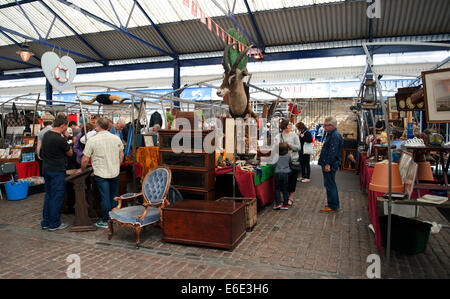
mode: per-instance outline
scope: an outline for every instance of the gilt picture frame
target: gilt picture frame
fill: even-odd
[[[426,117],[428,123],[446,123],[450,122],[450,68],[446,69],[422,72],[422,80],[424,88],[424,93]]]

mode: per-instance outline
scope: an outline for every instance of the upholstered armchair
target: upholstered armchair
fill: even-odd
[[[110,211],[108,224],[109,230],[108,235],[108,239],[111,239],[113,234],[113,224],[134,228],[136,236],[136,245],[139,249],[140,241],[140,236],[142,228],[148,225],[159,222],[162,227],[162,208],[170,204],[166,197],[171,183],[171,172],[169,168],[163,166],[155,169],[146,175],[142,184],[142,193],[128,193],[113,199],[118,201],[118,206]],[[122,207],[123,201],[128,201],[142,195],[143,197],[143,204],[134,206]]]

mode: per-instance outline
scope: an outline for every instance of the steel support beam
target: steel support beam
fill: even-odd
[[[102,64],[106,66],[107,64],[108,66],[108,60],[105,58],[92,46],[81,36],[63,19],[52,9],[42,0],[38,1],[49,11],[60,21],[70,30],[74,33],[77,38],[82,42],[100,58],[103,62]]]
[[[364,48],[360,47],[336,48],[285,52],[275,53],[266,53],[264,57],[264,61],[288,60],[295,59],[334,57],[361,55],[365,55]],[[105,66],[80,68],[77,69],[77,74],[85,74],[111,72],[149,69],[168,68],[174,68],[174,61],[162,61],[164,62],[143,63]],[[380,46],[370,53],[375,54],[402,53],[413,52],[423,52],[425,48],[432,51],[448,50],[444,43],[442,48],[438,47],[408,46]],[[184,67],[208,65],[220,65],[222,60],[222,56],[218,57],[180,60],[180,67]],[[44,77],[43,72],[32,72],[34,73],[14,74],[4,75],[0,80],[11,80],[16,79]]]
[[[180,61],[178,58],[174,63],[174,67],[173,65],[174,71],[174,81],[172,86],[174,91],[180,88],[181,81],[180,70]],[[173,94],[175,98],[176,97],[179,98],[181,93],[181,91]],[[180,108],[180,102],[174,102],[174,106],[178,108],[179,106]]]
[[[259,43],[258,45],[260,49],[264,52],[265,48],[265,45],[262,38],[260,31],[253,14],[251,10],[247,0],[244,0],[244,2],[251,20],[253,27],[257,35],[257,36]]]
[[[169,53],[166,51],[130,33],[126,30],[115,25],[109,22],[104,20],[99,17],[80,7],[79,7],[72,3],[68,1],[64,0],[56,0],[59,2],[68,6],[89,17],[122,33],[131,38],[136,40],[141,43],[158,51],[162,53],[175,59],[177,59],[177,55]]]
[[[47,100],[46,104],[48,105],[52,105],[53,97],[53,88],[52,86],[46,78],[46,100]]]
[[[249,41],[255,45],[259,44],[258,43],[254,41],[254,40],[247,32],[235,19],[233,14],[222,7],[217,1],[218,0],[212,0],[213,3],[224,13],[227,18],[231,20],[236,27],[249,39]]]
[[[30,3],[38,1],[39,0],[22,0],[20,1],[7,3],[2,5],[0,5],[0,9],[12,7],[19,5]]]
[[[77,52],[66,49],[56,45],[52,44],[47,41],[43,39],[36,39],[16,31],[0,26],[0,30],[3,31],[13,34],[32,41],[46,45],[53,48],[57,48],[61,50],[62,51],[67,52],[74,55],[87,59],[90,61],[94,61],[100,63],[102,63],[102,61],[97,60],[93,58]]]
[[[10,36],[1,30],[0,29],[0,33],[1,33],[10,40],[16,45],[20,48],[23,46]],[[40,58],[39,58],[34,55],[32,57],[40,63]]]
[[[41,66],[40,65],[36,65],[26,62],[3,56],[0,56],[0,59],[7,60],[13,62],[22,64],[33,67],[41,68]]]
[[[134,0],[134,2],[138,7],[147,19],[152,25],[153,27],[169,48],[173,53],[174,54],[178,57],[178,55],[172,46],[167,39],[159,29],[158,27],[153,21],[143,8],[138,1],[139,0]]]

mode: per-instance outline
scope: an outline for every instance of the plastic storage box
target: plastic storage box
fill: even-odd
[[[432,226],[431,224],[395,215],[391,215],[391,249],[405,254],[412,255],[424,252],[427,247],[429,238],[430,230]],[[388,215],[379,218],[380,229],[382,245],[383,247],[387,247],[387,237]]]

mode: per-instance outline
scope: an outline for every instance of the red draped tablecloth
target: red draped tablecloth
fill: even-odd
[[[257,198],[258,204],[262,207],[268,205],[274,201],[274,178],[272,177],[268,178],[259,185],[255,186],[254,179],[254,172],[245,171],[238,167],[236,167],[236,173],[235,175],[238,188],[243,197],[253,198]],[[227,173],[233,171],[233,166],[221,168],[216,170],[216,176]]]
[[[361,155],[360,158],[360,168],[359,166],[360,172],[360,190],[364,191],[365,190],[366,190],[365,186],[366,186],[366,165],[367,156]]]
[[[39,176],[39,165],[38,161],[34,161],[32,162],[28,162],[16,163],[16,167],[18,178],[19,179],[37,176]]]

